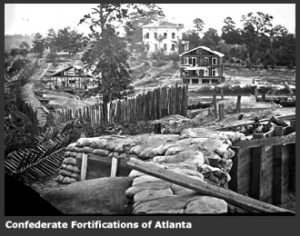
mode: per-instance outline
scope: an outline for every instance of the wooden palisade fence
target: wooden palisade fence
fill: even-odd
[[[93,125],[98,125],[104,122],[113,123],[135,123],[139,121],[145,121],[159,119],[165,116],[176,114],[187,116],[187,97],[188,91],[187,86],[176,86],[174,87],[164,87],[155,89],[144,94],[141,94],[133,98],[129,98],[122,100],[114,100],[107,105],[108,117],[105,118],[103,114],[103,104],[80,108],[72,109],[66,109],[55,111],[52,115],[59,121],[63,122],[78,118],[83,119]]]

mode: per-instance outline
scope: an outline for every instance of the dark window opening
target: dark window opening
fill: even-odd
[[[199,80],[197,79],[192,79],[192,84],[199,84]]]
[[[189,79],[183,79],[183,83],[188,84],[189,84]]]
[[[164,38],[167,38],[167,33],[164,33]]]
[[[167,50],[167,44],[164,44],[164,50]]]
[[[175,50],[175,44],[172,44],[171,49],[171,50]]]
[[[212,79],[212,83],[218,83],[218,80],[216,79]]]
[[[195,77],[198,76],[195,70],[191,71],[191,76]]]
[[[157,39],[158,35],[155,31],[154,36],[154,38]]]
[[[149,33],[146,33],[145,38],[149,39]]]
[[[172,33],[172,39],[175,39],[175,33]]]
[[[202,79],[202,83],[205,84],[209,84],[209,79]]]

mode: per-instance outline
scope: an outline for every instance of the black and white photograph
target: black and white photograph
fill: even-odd
[[[34,3],[30,4],[4,3],[4,142],[3,155],[5,188],[4,193],[4,216],[10,216],[211,216],[296,216],[296,210],[296,144],[296,4],[286,3],[243,4],[239,3],[224,4],[192,3],[99,3],[92,4],[74,3],[64,4]],[[188,222],[174,222],[167,220],[154,224],[151,228],[192,228]],[[120,222],[110,227],[136,228],[141,227],[133,222]],[[21,225],[8,221],[6,228],[28,227],[28,222]],[[90,223],[90,227],[99,228],[108,226],[96,221]],[[73,228],[87,227],[74,223]]]

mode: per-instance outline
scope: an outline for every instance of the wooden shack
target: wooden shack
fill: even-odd
[[[79,89],[83,89],[83,90],[92,88],[97,87],[97,79],[90,75],[85,72],[83,67],[71,65],[69,65],[49,75],[49,80],[48,78],[47,83],[50,89],[57,88],[62,88],[69,89],[67,88]]]

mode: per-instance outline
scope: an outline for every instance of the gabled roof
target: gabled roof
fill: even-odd
[[[225,55],[221,53],[216,51],[212,50],[209,48],[205,46],[200,46],[195,48],[194,48],[185,52],[182,53],[178,56],[182,56],[188,53],[198,49],[202,49],[210,52],[220,57],[222,57]]]
[[[142,28],[182,28],[184,27],[183,24],[179,24],[173,23],[166,21],[159,21],[155,22],[142,26]]]
[[[49,75],[50,77],[60,74],[62,72],[67,71],[74,68],[74,69],[79,70],[79,69],[83,69],[84,68],[78,65],[69,65],[67,66],[66,66],[60,69]],[[82,76],[87,77],[92,77],[92,76],[88,74],[85,74]]]

